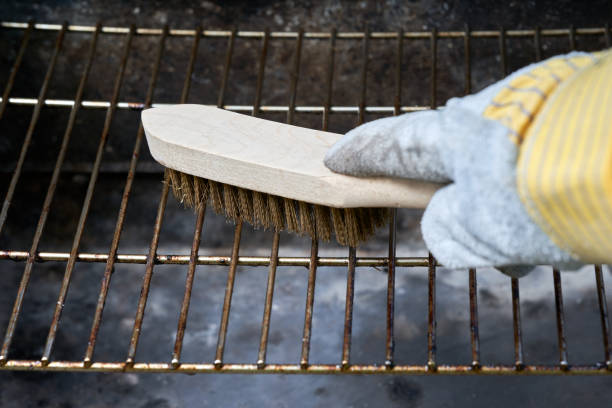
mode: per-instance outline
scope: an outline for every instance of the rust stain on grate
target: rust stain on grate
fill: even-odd
[[[14,195],[41,111],[46,106],[70,108],[70,113],[30,250],[0,249],[0,259],[26,263],[0,351],[0,368],[4,370],[25,370],[135,372],[224,373],[413,374],[439,373],[448,374],[601,374],[612,372],[607,304],[601,265],[594,265],[596,289],[602,334],[602,362],[579,365],[569,364],[561,275],[557,269],[552,270],[557,330],[558,362],[550,365],[529,365],[524,359],[518,278],[511,278],[511,289],[514,344],[514,365],[486,365],[481,362],[480,349],[476,269],[468,270],[471,362],[464,365],[448,365],[438,362],[436,340],[436,261],[430,253],[427,257],[397,257],[396,210],[393,210],[388,235],[388,256],[379,258],[357,257],[357,248],[348,248],[347,257],[319,257],[319,242],[312,239],[310,257],[279,257],[280,233],[274,233],[269,257],[240,256],[242,223],[235,225],[231,256],[203,256],[198,253],[203,230],[206,208],[197,211],[190,255],[158,254],[158,247],[168,195],[168,181],[165,173],[148,254],[119,254],[118,249],[142,144],[143,130],[140,125],[136,136],[109,253],[90,253],[78,251],[102,164],[104,150],[116,109],[140,110],[151,107],[167,37],[191,37],[193,42],[179,103],[187,102],[200,40],[208,38],[227,38],[221,83],[216,106],[257,115],[266,112],[286,112],[286,123],[293,124],[297,113],[321,114],[323,130],[328,130],[330,114],[356,114],[356,124],[364,123],[366,113],[398,114],[438,106],[438,43],[441,39],[462,38],[464,57],[464,89],[466,94],[472,91],[471,40],[475,38],[497,38],[499,42],[500,75],[508,73],[507,38],[533,40],[535,61],[541,59],[542,37],[567,37],[569,50],[576,49],[576,38],[601,36],[610,47],[610,27],[518,30],[476,30],[415,32],[411,31],[385,32],[338,32],[334,29],[328,32],[284,32],[256,31],[187,29],[118,27],[1,22],[0,27],[11,30],[21,30],[23,35],[0,101],[0,121],[9,104],[33,106],[33,111],[0,212],[0,233],[5,225]],[[67,148],[77,115],[81,108],[106,109],[106,115],[88,185],[70,252],[40,252],[39,245],[62,169]],[[155,264],[188,265],[184,291],[173,349],[167,363],[137,362],[136,356]],[[10,359],[11,345],[34,263],[47,261],[66,261],[66,266],[43,352],[39,358],[30,360]],[[181,355],[194,279],[197,265],[228,265],[228,272],[214,361],[207,363],[183,362]],[[223,361],[236,272],[238,265],[268,266],[268,274],[257,358],[255,363],[231,364]],[[419,266],[428,268],[427,352],[425,365],[397,364],[394,358],[394,317],[396,268]],[[115,263],[145,264],[145,272],[125,362],[103,362],[95,360],[95,348]],[[351,354],[355,269],[366,266],[387,268],[385,357],[383,361],[370,364],[351,364]],[[297,363],[269,364],[266,357],[277,269],[282,266],[302,266],[307,268],[308,276],[301,353],[296,359]],[[79,262],[97,262],[105,264],[93,321],[85,354],[81,361],[54,361],[52,353],[74,267]],[[330,364],[311,364],[309,359],[317,268],[327,266],[346,267],[347,279],[342,348],[337,361]],[[66,32],[91,33],[89,49],[76,94],[72,100],[51,99],[46,96]],[[405,40],[429,39],[430,62],[430,102],[428,106],[402,106],[402,58]],[[58,33],[42,86],[36,99],[11,96],[15,80],[34,30]],[[238,38],[261,39],[256,67],[257,81],[253,105],[228,105],[225,100],[235,43]],[[368,106],[366,101],[367,77],[370,44],[373,40],[395,41],[395,92],[393,106]],[[110,101],[83,100],[83,94],[101,34],[121,36],[123,50]],[[324,101],[321,106],[297,106],[296,99],[303,43],[307,40],[319,40],[328,46]],[[158,36],[158,43],[145,99],[141,102],[120,101],[119,97],[133,38],[138,35]],[[332,101],[335,53],[337,40],[361,42],[360,91],[356,106],[333,106]],[[262,105],[262,93],[268,49],[270,41],[293,41],[288,105]]]

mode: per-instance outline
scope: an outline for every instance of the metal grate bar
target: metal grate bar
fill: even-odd
[[[80,102],[93,60],[98,39],[100,24],[98,24],[91,41],[89,54],[84,72],[75,97],[76,102],[71,111],[68,124],[57,159],[50,185],[49,186],[31,249],[30,254],[35,254],[38,249],[39,241],[46,223],[47,217],[59,178],[60,172],[68,146],[68,144],[77,113],[80,106]],[[60,318],[64,305],[66,295],[68,290],[71,274],[76,261],[76,255],[86,217],[82,215],[77,228],[77,233],[75,239],[75,243],[69,259],[57,302],[49,332],[41,360],[43,364],[48,363],[49,357],[51,352]],[[30,255],[25,267],[31,269],[34,261],[34,256]],[[92,191],[96,180],[90,181],[89,187]],[[99,170],[99,163],[97,163],[96,172]]]
[[[313,310],[314,302],[315,287],[318,259],[318,238],[314,237],[311,241],[311,253],[308,268],[309,268],[306,299],[304,323],[302,339],[302,347],[300,361],[300,367],[307,368],[309,364],[310,341],[311,339]],[[329,124],[329,116],[332,99],[335,56],[336,33],[336,29],[332,28],[330,35],[327,72],[326,81],[326,95],[322,117],[322,130],[327,131]]]
[[[21,65],[31,34],[34,25],[33,22],[28,22],[27,28],[25,32],[19,49],[12,68],[4,91],[2,95],[2,102],[0,106],[0,119],[2,118],[6,109],[8,99],[11,91],[14,84],[17,73]]]
[[[232,252],[232,259],[228,273],[228,277],[226,285],[224,301],[220,326],[218,334],[218,338],[214,364],[215,368],[221,368],[223,364],[223,357],[227,333],[228,324],[229,320],[229,316],[237,266],[242,227],[242,221],[238,221],[235,228]]]
[[[58,99],[43,99],[42,104],[46,106],[62,108],[70,108],[75,104],[74,100]],[[342,114],[347,114],[358,113],[360,108],[359,106],[330,106],[327,113]],[[104,109],[110,106],[110,101],[83,100],[81,104],[82,108],[95,109]],[[252,112],[254,108],[252,105],[230,105],[226,104],[221,106],[216,105],[204,104],[204,106],[221,107],[227,110],[239,112]],[[262,112],[274,113],[289,112],[289,105],[260,105],[259,109]],[[34,98],[10,97],[7,102],[14,105],[23,106],[36,105],[38,100]],[[295,106],[295,112],[300,113],[320,114],[325,111],[325,106]],[[363,109],[365,113],[393,113],[396,106],[367,106]],[[137,110],[141,110],[146,107],[144,102],[132,102],[124,101],[117,104],[117,109]],[[411,112],[428,109],[428,106],[412,105],[399,107],[401,112]],[[173,105],[170,103],[153,103],[151,107],[159,107]]]
[[[333,85],[332,84],[333,80],[335,59],[336,35],[336,29],[334,28],[331,30],[330,37],[328,59],[328,64],[326,82],[326,96],[323,108],[322,117],[322,130],[328,130],[329,122],[329,115],[331,111]]]
[[[355,374],[382,374],[423,375],[432,373],[424,365],[397,365],[388,370],[384,365],[371,364],[367,365],[351,365],[345,369],[335,364],[311,364],[306,369],[297,364],[268,364],[263,369],[259,369],[256,364],[224,364],[221,370],[211,363],[183,363],[176,369],[170,363],[158,362],[136,363],[130,365],[124,362],[96,362],[87,368],[81,362],[63,361],[54,361],[45,367],[38,360],[10,360],[0,370],[39,371],[111,372],[158,373],[167,373],[202,374],[207,373],[244,374]],[[597,366],[582,365],[574,366],[569,371],[561,370],[558,366],[536,365],[525,366],[521,371],[517,371],[515,366],[509,365],[496,365],[494,366],[482,366],[477,374],[494,375],[514,375],[518,373],[530,375],[593,375],[610,374],[610,370],[603,370]],[[438,373],[448,375],[464,375],[475,374],[471,365],[440,365],[437,369]]]
[[[565,319],[563,307],[563,299],[560,270],[553,268],[553,275],[555,299],[556,320],[557,324],[557,330],[559,353],[559,364],[562,369],[567,370],[569,365],[568,360],[567,345],[565,331]]]
[[[504,28],[500,26],[499,46],[500,54],[500,58],[501,76],[502,78],[506,77],[508,73],[507,62],[506,39],[506,32]]]
[[[576,34],[575,29],[573,25],[570,25],[569,30],[568,28],[568,33],[569,47],[571,51],[574,51],[576,48],[576,40],[575,38]]]
[[[480,360],[480,342],[479,337],[478,314],[477,287],[477,275],[475,269],[469,269],[469,301],[470,323],[470,331],[471,353],[472,359],[471,366],[476,370],[480,369],[481,365]],[[464,47],[464,93],[467,95],[471,93],[471,54],[470,27],[466,24],[465,28]]]
[[[262,48],[259,61],[256,88],[255,98],[253,106],[252,115],[256,117],[259,113],[261,106],[261,98],[263,86],[264,77],[266,61],[269,43],[269,31],[270,30],[266,29],[265,34],[262,40]]]
[[[53,53],[37,99],[36,100],[30,123],[25,136],[16,166],[7,191],[0,214],[0,234],[6,222],[8,212],[21,172],[32,138],[42,108],[57,61],[61,48],[66,30],[66,24],[65,22],[57,37]]]
[[[392,368],[394,364],[394,351],[395,347],[394,326],[395,281],[396,259],[396,237],[397,209],[393,208],[390,211],[389,234],[389,246],[387,272],[388,276],[387,287],[386,326],[385,365],[388,368]],[[399,108],[401,105],[402,66],[403,48],[403,36],[401,31],[398,32],[396,47],[395,93],[394,104],[394,115],[397,116],[400,112]]]
[[[236,33],[237,29],[235,27],[231,32],[231,33],[228,39],[228,44],[226,52],[224,68],[220,90],[218,98],[217,107],[221,107],[224,106],[224,103],[227,86],[228,79],[231,66],[231,61],[233,54]]]
[[[466,23],[465,32],[466,32],[464,40],[464,71],[465,75],[464,86],[464,93],[467,95],[471,93],[471,42],[469,32],[470,34],[470,27]]]
[[[436,342],[436,313],[435,309],[436,303],[435,299],[436,289],[435,283],[436,275],[436,260],[430,252],[428,255],[428,321],[427,344],[428,353],[427,356],[427,367],[429,371],[437,371],[436,354],[437,349]],[[437,108],[437,49],[438,33],[435,27],[431,32],[430,40],[431,62],[430,104],[432,109]]]
[[[278,254],[280,235],[278,231],[275,231],[271,250],[271,259],[268,276],[264,312],[262,320],[262,329],[260,339],[260,344],[258,354],[257,364],[259,368],[263,368],[266,363],[266,356],[271,314],[275,282],[276,273],[278,262]]]
[[[45,99],[41,102],[46,106],[62,108],[69,108],[73,106],[76,101],[67,99]],[[359,112],[359,106],[329,106],[329,113],[340,114],[350,114]],[[82,108],[95,109],[104,109],[110,106],[110,101],[84,100],[81,104]],[[254,106],[250,105],[230,105],[226,104],[222,106],[207,104],[203,106],[220,107],[227,110],[239,112],[252,112]],[[22,106],[37,105],[38,100],[34,98],[10,97],[7,103]],[[117,104],[117,109],[137,110],[141,110],[146,107],[144,102],[134,102],[122,101]],[[316,114],[324,112],[326,106],[303,106],[295,106],[295,112]],[[289,111],[289,105],[260,105],[261,112],[277,113]],[[393,113],[395,106],[365,106],[363,112],[370,113]],[[428,109],[429,106],[413,105],[411,106],[400,106],[401,112],[410,112]],[[159,107],[173,105],[170,103],[153,103],[151,107]]]
[[[542,48],[541,47],[541,31],[539,27],[536,27],[534,31],[534,41],[535,57],[535,61],[537,62],[541,61],[542,57],[541,52]]]
[[[347,283],[345,306],[344,331],[341,364],[342,368],[347,368],[350,363],[351,340],[352,334],[352,321],[353,315],[354,293],[355,270],[356,262],[356,247],[348,247],[348,254]],[[367,75],[369,56],[369,30],[366,26],[363,40],[361,77],[361,86],[358,117],[357,120],[357,125],[361,125],[365,121],[364,113],[364,109],[366,102]]]
[[[605,284],[603,278],[601,265],[595,265],[594,268],[596,278],[596,282],[601,325],[602,327],[602,336],[604,351],[604,365],[610,370],[612,370],[612,363],[610,353],[609,330],[609,322],[605,289]]]
[[[403,36],[401,35],[402,31],[400,30],[398,34],[396,46],[396,54],[395,87],[394,110],[394,115],[399,115],[401,111],[401,104],[402,96],[401,92],[402,82],[402,69],[403,47]]]
[[[264,311],[257,364],[261,369],[265,364],[265,360],[271,313],[276,272],[278,261],[278,252],[280,237],[280,231],[274,231],[273,240],[271,251],[271,260],[269,270]],[[302,37],[300,34],[296,41],[296,48],[293,71],[291,77],[290,102],[289,104],[290,108],[287,115],[287,123],[292,125],[297,89],[297,82],[299,74],[302,41]],[[256,101],[261,100],[261,86],[263,83],[263,78],[267,48],[267,36],[265,36],[260,59],[260,69],[258,75],[258,84]]]
[[[275,231],[273,237],[267,283],[261,334],[257,360],[257,364],[259,368],[263,368],[266,363],[266,358],[269,332],[273,302],[276,274],[278,263],[278,253],[280,238],[280,233]],[[255,99],[254,104],[253,116],[257,115],[261,101],[267,54],[269,42],[269,30],[266,29],[262,42],[261,51],[259,60]]]
[[[386,323],[386,342],[385,365],[388,368],[392,368],[394,364],[394,351],[395,347],[394,324],[395,283],[396,257],[396,228],[397,210],[392,208],[389,226],[389,248],[387,274],[388,272],[387,294]]]
[[[478,314],[477,291],[477,280],[476,269],[469,269],[469,298],[470,320],[470,334],[472,358],[472,362],[471,364],[474,369],[478,369],[481,367],[480,360],[480,344],[479,337]]]
[[[127,208],[127,201],[133,177],[135,162],[133,157],[126,185],[121,204],[117,223],[106,262],[105,270],[101,284],[100,292],[93,321],[87,348],[84,358],[84,364],[87,365],[91,364],[97,336],[101,322],[103,310],[110,283],[122,228]],[[102,133],[103,136],[109,133],[114,113],[116,109],[121,88],[125,74],[128,59],[134,33],[134,27],[132,26],[125,43],[120,64],[115,81],[111,104],[108,108]],[[78,255],[76,253],[73,258],[78,259]]]
[[[108,130],[102,133],[99,144],[85,197],[74,238],[69,258],[66,267],[52,321],[41,359],[42,364],[48,364],[50,355],[52,350],[65,301],[66,296],[69,288],[71,278],[76,262],[76,258],[84,230],[100,168],[101,163],[109,132]]]
[[[368,58],[369,44],[369,37],[366,35],[363,40],[362,56],[361,79],[361,88],[358,114],[357,125],[361,125],[365,119],[364,117],[366,101],[366,96],[367,74],[368,64],[369,56]],[[368,33],[368,29],[366,26],[365,32]]]
[[[174,350],[171,359],[171,363],[174,367],[178,367],[180,363],[181,354],[186,326],[194,279],[196,266],[195,258],[197,259],[202,232],[202,229],[205,216],[205,206],[202,206],[198,211],[193,240],[188,271],[186,279],[184,296],[181,308],[175,341]]]
[[[228,325],[236,271],[238,263],[239,251],[242,227],[242,221],[238,221],[235,226],[232,252],[225,292],[223,308],[219,330],[214,364],[216,368],[221,368],[223,364],[223,357],[226,339]],[[222,81],[220,88],[217,107],[223,106],[225,97],[227,80],[228,80],[232,56],[233,56],[234,40],[237,29],[235,27],[228,40],[228,43]]]
[[[45,98],[63,41],[66,28],[66,24],[64,24],[57,37],[54,49],[38,98],[38,102],[35,106],[25,138],[20,152],[18,161],[7,191],[0,215],[0,233],[5,223],[11,202],[32,137],[36,125],[42,108],[41,101]],[[23,302],[24,297],[30,278],[31,272],[31,268],[26,268],[23,274],[9,322],[0,354],[0,365],[6,362],[8,353],[15,329],[17,321]]]
[[[349,247],[348,256],[349,259],[347,273],[347,283],[345,309],[344,328],[341,366],[348,369],[350,362],[351,341],[352,331],[353,303],[354,299],[355,262],[356,258],[356,247]]]
[[[174,350],[171,359],[171,363],[174,367],[178,367],[180,360],[184,336],[187,320],[197,260],[205,215],[206,206],[202,205],[197,210],[196,220],[188,270],[186,278],[185,291],[181,307],[175,340]],[[202,29],[198,26],[195,33],[186,75],[180,101],[182,103],[187,103],[191,83],[191,79],[195,63],[201,35],[200,34]]]
[[[293,68],[290,74],[291,79],[290,88],[290,97],[287,114],[287,123],[291,125],[294,121],[294,118],[297,94],[297,85],[300,72],[301,53],[303,41],[303,32],[304,31],[300,30],[296,39],[296,45],[293,63]]]
[[[155,259],[155,264],[188,264],[190,260],[190,255],[156,254]],[[428,258],[423,257],[396,257],[396,267],[428,267]],[[50,261],[63,262],[67,261],[70,254],[63,252],[40,252],[35,256],[37,262],[46,262]],[[231,261],[231,256],[207,256],[199,255],[196,262],[200,265],[229,265]],[[384,267],[387,262],[387,257],[362,257],[356,259],[356,267]],[[115,263],[146,264],[148,256],[144,254],[117,254]],[[279,257],[278,266],[300,266],[309,267],[311,258],[306,257]],[[238,260],[238,265],[261,266],[268,266],[270,262],[270,257],[240,256]],[[344,267],[348,265],[348,259],[344,257],[319,257],[316,262],[316,266],[327,266]],[[79,253],[76,258],[80,262],[108,262],[109,254],[99,253]],[[28,251],[0,251],[0,260],[26,261],[28,256]]]
[[[435,27],[431,32],[430,42],[431,58],[431,68],[430,75],[431,79],[430,86],[430,108],[433,109],[437,108],[437,49],[438,33]]]
[[[152,277],[162,224],[169,190],[168,174],[167,170],[164,174],[164,179],[162,191],[157,213],[150,246],[140,295],[129,347],[126,360],[128,366],[133,364],[139,339]],[[148,89],[145,103],[150,106],[157,80],[162,56],[168,31],[168,26],[164,26],[163,33],[160,39]],[[138,153],[143,133],[142,123],[139,127],[135,149],[136,156],[134,160],[138,157]]]
[[[511,278],[512,305],[513,319],[514,348],[515,366],[516,370],[521,370],[525,368],[523,353],[522,331],[520,309],[520,303],[519,282],[517,278]]]
[[[312,323],[313,310],[316,276],[317,270],[318,248],[318,241],[316,238],[311,240],[311,252],[309,269],[306,301],[304,325],[302,340],[302,346],[300,363],[300,367],[307,368],[309,364],[309,358]]]
[[[75,99],[77,101],[71,110],[67,126],[63,138],[51,179],[44,201],[43,206],[35,232],[32,245],[27,258],[24,272],[24,276],[28,276],[28,281],[33,266],[40,241],[58,182],[61,169],[72,131],[80,105],[85,85],[87,81],[95,53],[99,30],[95,30],[93,35],[88,54],[86,65],[80,80]],[[20,53],[24,50],[23,44],[27,42],[25,37]],[[11,74],[13,80],[15,70]],[[28,29],[27,33],[31,32]]]
[[[428,321],[427,344],[428,353],[427,358],[427,369],[433,372],[437,371],[436,354],[437,349],[436,340],[436,328],[437,324],[436,319],[436,302],[435,298],[436,294],[436,287],[435,283],[436,275],[436,261],[432,254],[429,252],[428,273]]]
[[[611,28],[607,25],[603,27],[576,28],[576,33],[582,35],[596,35],[609,32]],[[492,38],[499,37],[499,30],[475,30],[470,33],[471,37],[486,38]],[[231,37],[232,30],[203,30],[202,37]],[[129,27],[102,26],[102,34],[125,34],[129,32]],[[535,30],[521,29],[507,30],[507,37],[526,37],[533,36]],[[298,37],[298,32],[279,31],[270,33],[270,37],[282,39],[292,39]],[[370,32],[370,37],[374,39],[390,39],[397,38],[398,32]],[[237,31],[236,36],[242,38],[260,38],[264,36],[264,31]],[[156,28],[137,28],[136,35],[162,35],[164,29]],[[429,33],[422,31],[407,31],[403,33],[404,38],[424,39],[429,38]],[[66,30],[76,32],[91,32],[95,31],[95,26],[83,25],[68,25]],[[167,34],[171,36],[194,36],[195,30],[191,29],[170,29]],[[28,28],[28,23],[4,21],[0,23],[1,28],[24,29]],[[567,35],[568,29],[561,28],[559,29],[542,29],[542,35],[549,36],[562,36]],[[304,32],[304,38],[315,39],[326,39],[330,38],[330,32]],[[33,26],[38,30],[59,31],[62,26],[58,24],[38,23]],[[340,32],[337,37],[343,39],[360,39],[364,37],[364,32]],[[439,34],[441,38],[461,38],[466,34],[462,31],[441,31]]]

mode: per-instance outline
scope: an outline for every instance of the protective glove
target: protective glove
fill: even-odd
[[[436,192],[425,211],[421,224],[423,237],[432,254],[445,266],[455,268],[494,266],[514,276],[524,275],[535,264],[550,264],[564,268],[574,268],[584,263],[612,263],[612,170],[612,51],[591,54],[574,52],[525,67],[474,95],[449,100],[444,108],[416,112],[369,122],[350,131],[328,151],[324,164],[333,171],[354,176],[386,176],[450,183]]]

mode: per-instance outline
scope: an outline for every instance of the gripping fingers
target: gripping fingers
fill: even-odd
[[[359,176],[385,176],[417,179],[436,182],[445,182],[451,180],[446,164],[440,154],[439,145],[444,137],[440,123],[442,116],[442,111],[422,111],[394,117],[376,120],[357,127],[349,132],[329,150],[325,158],[325,165],[333,171],[344,174]]]

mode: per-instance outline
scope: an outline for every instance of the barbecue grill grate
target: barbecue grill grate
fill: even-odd
[[[32,114],[5,196],[0,215],[0,233],[4,230],[10,213],[18,217],[19,210],[10,205],[23,172],[31,170],[24,164],[41,111],[46,107],[70,109],[68,121],[30,249],[0,251],[0,259],[24,263],[25,267],[0,352],[0,369],[9,370],[177,372],[188,373],[221,372],[259,373],[470,373],[495,374],[544,373],[604,374],[612,372],[606,297],[601,266],[593,266],[603,341],[601,362],[569,365],[567,353],[566,334],[560,271],[553,269],[559,359],[549,365],[531,365],[524,360],[518,279],[511,279],[514,344],[514,365],[489,365],[481,363],[479,334],[476,269],[469,270],[469,299],[471,362],[461,365],[446,365],[438,360],[436,350],[436,260],[432,257],[396,257],[396,213],[394,209],[388,233],[388,257],[358,257],[356,248],[349,248],[346,257],[320,257],[316,239],[311,242],[310,257],[278,257],[280,234],[274,233],[270,256],[239,256],[242,228],[240,223],[235,226],[231,256],[203,256],[199,251],[206,209],[197,212],[191,255],[159,254],[158,244],[168,197],[168,183],[163,184],[148,253],[128,254],[117,252],[136,171],[158,171],[159,167],[138,166],[143,134],[142,126],[138,129],[130,162],[117,166],[105,166],[102,160],[106,142],[117,110],[140,110],[152,106],[162,58],[169,38],[176,37],[192,43],[180,102],[187,102],[200,42],[226,38],[224,62],[216,106],[253,115],[268,113],[285,114],[287,123],[294,123],[297,112],[320,115],[323,129],[329,129],[330,114],[352,114],[361,124],[369,113],[388,116],[438,106],[439,43],[450,39],[463,40],[463,69],[464,93],[472,92],[473,39],[498,39],[499,78],[510,70],[506,42],[514,38],[532,48],[536,60],[542,59],[542,38],[568,39],[568,49],[575,49],[577,40],[603,42],[610,47],[610,27],[518,30],[482,30],[411,32],[335,32],[287,32],[185,29],[90,26],[1,22],[4,34],[18,32],[22,35],[1,100],[0,121],[9,105],[32,106]],[[88,171],[90,178],[70,252],[41,252],[40,242],[60,176],[66,169],[64,162],[69,140],[80,108],[107,110],[94,164],[72,167],[73,171]],[[140,362],[135,358],[155,266],[162,264],[187,265],[188,271],[173,352],[169,353],[167,362]],[[227,282],[214,360],[206,363],[185,362],[181,357],[196,265],[228,265]],[[224,353],[237,265],[267,266],[269,271],[257,361],[245,363],[225,363]],[[367,364],[351,364],[351,344],[355,272],[358,267],[378,267],[387,269],[386,330],[385,359]],[[426,266],[428,273],[427,358],[425,365],[398,364],[394,359],[394,314],[396,269]],[[277,269],[286,266],[300,266],[309,268],[301,353],[293,363],[269,364],[266,357]],[[105,267],[86,352],[80,361],[63,361],[51,359],[62,312],[75,265],[80,262],[103,263]],[[126,358],[122,361],[96,361],[94,352],[115,264],[145,264],[145,272]],[[11,347],[34,265],[46,261],[67,263],[42,355],[29,359],[11,359]],[[341,352],[337,361],[326,364],[311,364],[309,357],[317,269],[330,266],[347,268],[344,332]],[[109,251],[104,253],[80,252],[80,247],[98,176],[104,172],[127,172],[120,208]],[[91,35],[85,65],[74,100],[49,98],[50,82],[67,34],[72,32]],[[402,76],[405,41],[428,41],[430,86],[428,105],[402,105]],[[236,42],[240,39],[261,40],[255,67],[255,98],[253,105],[230,105],[225,102]],[[55,43],[38,98],[14,96],[12,92],[27,48],[34,32],[55,37]],[[390,63],[394,72],[394,101],[392,106],[371,106],[366,103],[367,76],[370,50],[374,41],[392,42],[396,55]],[[138,36],[154,37],[157,41],[152,71],[144,102],[120,101],[120,94],[133,41]],[[291,64],[288,105],[262,105],[262,93],[268,49],[271,42],[282,42],[293,48]],[[332,105],[336,48],[339,41],[349,41],[362,49],[359,64],[359,98],[353,106]],[[100,40],[103,36],[113,36],[121,54],[110,100],[85,100],[84,91]],[[321,105],[298,105],[296,100],[303,44],[311,40],[327,57]]]

